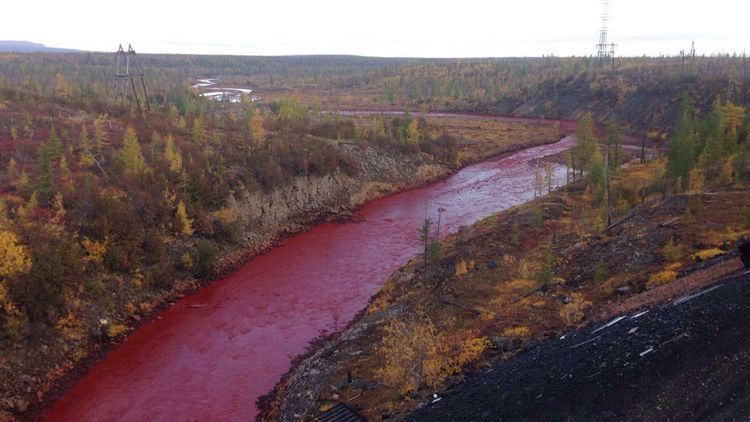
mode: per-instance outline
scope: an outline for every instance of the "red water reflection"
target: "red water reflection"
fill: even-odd
[[[374,201],[359,210],[356,222],[322,225],[296,236],[197,293],[178,302],[155,319],[135,331],[91,370],[82,380],[54,405],[46,418],[51,421],[134,421],[251,420],[256,414],[255,399],[267,392],[288,368],[292,357],[302,352],[309,341],[322,331],[344,326],[377,290],[386,277],[418,252],[417,230],[426,208],[434,215],[440,207],[445,209],[442,218],[444,231],[453,231],[492,213],[526,201],[532,196],[533,159],[567,149],[573,142],[567,138],[555,144],[528,149],[508,157],[470,166],[444,181]],[[564,168],[557,166],[554,171],[558,181],[564,181]]]

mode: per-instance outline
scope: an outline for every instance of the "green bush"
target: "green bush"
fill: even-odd
[[[212,242],[205,240],[200,240],[197,244],[193,268],[194,274],[197,278],[205,279],[211,277],[214,273],[217,261],[218,249]]]

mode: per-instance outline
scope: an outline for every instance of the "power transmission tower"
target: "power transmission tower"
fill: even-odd
[[[139,111],[143,112],[139,95],[139,89],[136,85],[140,86],[146,110],[151,111],[150,104],[144,78],[144,72],[138,60],[137,54],[130,44],[126,53],[120,43],[118,50],[115,54],[116,70],[114,76],[114,80],[113,101],[117,101],[124,102],[130,98],[134,100]],[[141,84],[135,83],[138,78]],[[132,93],[128,95],[129,90]]]
[[[696,52],[695,47],[695,43],[693,40],[690,51],[687,55],[684,50],[680,50],[681,66],[683,73],[685,72],[686,64],[689,58],[689,62],[691,74],[694,69],[695,65]]]
[[[601,1],[603,11],[601,21],[601,28],[599,42],[597,45],[598,53],[599,67],[604,66],[611,63],[613,70],[615,65],[615,50],[616,44],[612,43],[608,43],[608,30],[607,26],[609,17],[610,0],[603,0]]]

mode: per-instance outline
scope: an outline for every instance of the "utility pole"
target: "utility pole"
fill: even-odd
[[[605,173],[605,180],[606,210],[606,227],[609,227],[611,224],[611,216],[610,193],[609,166],[610,146],[611,139],[608,137],[606,145],[605,161],[604,165]]]
[[[743,73],[742,85],[743,95],[743,104],[746,108],[748,105],[748,75],[747,62],[747,58],[745,50],[743,50],[743,57],[742,61]]]
[[[681,63],[680,70],[681,68],[681,73],[685,74],[685,69],[686,55],[684,50],[680,50],[679,56],[680,58]]]
[[[138,60],[137,54],[130,44],[127,53],[120,44],[118,50],[115,54],[116,69],[114,76],[113,102],[124,102],[130,97],[134,100],[139,111],[143,112],[139,95],[139,89],[136,83],[137,78],[140,82],[140,86],[146,111],[151,111],[150,103],[145,83],[143,70]],[[130,96],[126,92],[131,91]]]

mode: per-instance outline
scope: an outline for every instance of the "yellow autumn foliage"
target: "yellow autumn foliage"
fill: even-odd
[[[466,275],[468,272],[466,260],[462,259],[456,263],[455,275],[456,277],[460,277]]]
[[[563,306],[560,311],[560,316],[567,325],[575,325],[582,321],[585,315],[586,310],[592,306],[592,302],[587,300],[579,293],[571,293],[571,301]]]
[[[192,225],[192,219],[188,218],[185,206],[182,200],[178,203],[175,215],[175,228],[178,233],[185,236],[191,236],[194,232]]]
[[[179,150],[175,144],[172,136],[168,135],[166,138],[165,143],[164,159],[169,163],[170,171],[179,173],[182,169],[182,158],[181,154]]]
[[[448,356],[447,346],[443,336],[429,319],[420,321],[414,320],[405,321],[396,319],[384,328],[385,334],[377,352],[383,363],[381,367],[376,370],[376,375],[380,382],[397,389],[401,394],[418,391],[421,385],[426,385],[433,388],[438,388],[446,378],[457,370]]]
[[[407,128],[407,140],[409,143],[416,144],[418,141],[419,135],[418,122],[416,119],[412,119],[409,124]]]
[[[517,278],[510,281],[501,286],[504,291],[512,292],[516,293],[520,292],[524,292],[536,287],[538,282],[527,278]]]
[[[92,240],[85,236],[81,243],[87,255],[84,257],[84,261],[88,263],[99,264],[103,263],[103,258],[107,250],[109,239],[105,237],[104,241],[98,241]]]
[[[113,338],[117,337],[123,334],[127,331],[127,327],[125,325],[119,324],[108,324],[106,329],[107,335],[108,337]]]
[[[651,275],[650,274],[647,285],[649,287],[654,287],[660,285],[665,284],[674,280],[677,278],[677,274],[674,270],[667,269]]]
[[[12,299],[9,295],[3,278],[16,274],[28,271],[31,267],[31,260],[25,247],[19,243],[18,239],[14,233],[7,231],[0,231],[0,305],[6,315],[10,317],[6,323],[5,328],[11,332],[15,331],[12,326],[17,322],[20,323],[22,314],[14,304]]]
[[[665,270],[670,270],[674,271],[682,267],[682,263],[678,262],[673,262],[665,267]]]
[[[0,277],[7,277],[13,274],[27,272],[31,266],[31,261],[28,255],[26,248],[20,244],[15,234],[8,231],[0,231]]]
[[[485,350],[491,346],[491,343],[488,337],[485,336],[481,337],[465,340],[461,345],[460,351],[454,362],[460,366],[476,361],[481,357]]]
[[[529,337],[531,331],[527,327],[521,326],[515,327],[508,327],[503,331],[503,335],[507,337],[513,337],[520,338],[524,339]]]
[[[721,255],[726,252],[718,248],[710,248],[708,249],[704,249],[692,255],[693,259],[700,260],[705,260]]]
[[[661,250],[663,258],[667,261],[677,261],[683,258],[685,254],[685,248],[681,245],[676,244],[672,237]]]
[[[390,298],[389,294],[382,293],[375,297],[367,308],[366,314],[369,315],[385,308]]]
[[[228,225],[234,223],[236,219],[233,209],[229,207],[225,207],[220,209],[213,212],[212,214],[215,219],[223,224]]]
[[[192,257],[188,252],[182,254],[180,258],[180,262],[181,266],[185,269],[190,269],[193,267],[194,263]]]
[[[18,311],[13,302],[10,298],[4,283],[1,279],[0,282],[0,304],[5,314],[10,316],[15,315],[19,312]]]
[[[63,334],[64,338],[70,341],[80,341],[84,336],[84,331],[81,322],[73,312],[68,312],[67,314],[58,319],[54,327]]]
[[[265,136],[265,132],[263,126],[263,119],[259,109],[254,107],[249,122],[250,141],[252,148],[258,147],[262,142]]]

